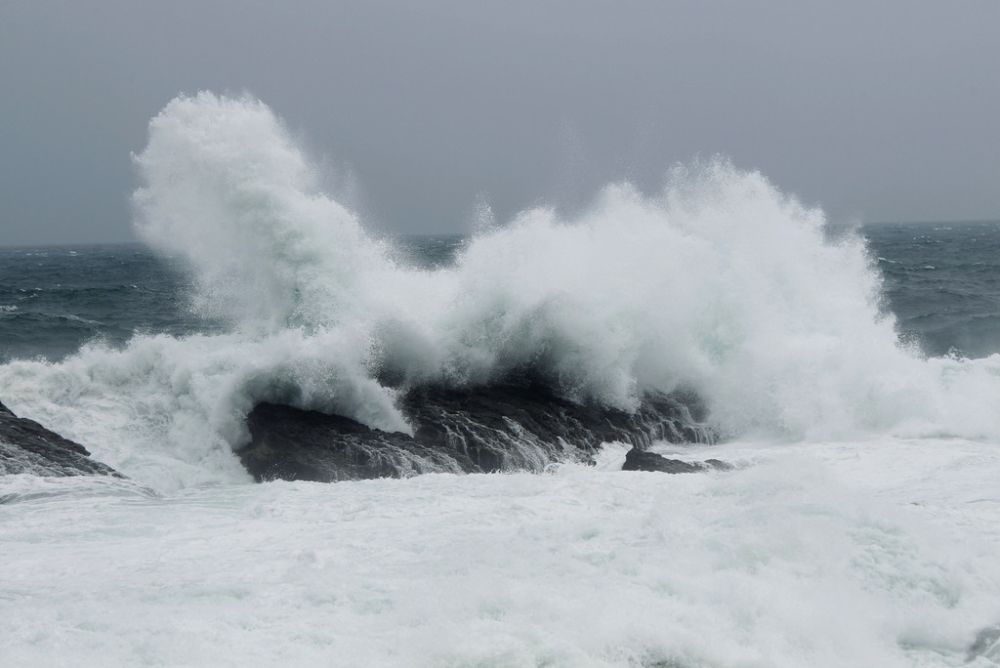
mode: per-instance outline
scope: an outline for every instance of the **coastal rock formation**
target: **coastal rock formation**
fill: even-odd
[[[247,418],[251,442],[237,452],[245,467],[258,480],[276,479],[330,481],[387,477],[401,477],[430,472],[540,471],[552,463],[562,461],[588,462],[601,442],[624,441],[640,451],[656,440],[675,442],[713,442],[713,433],[701,423],[703,412],[695,398],[679,395],[650,397],[633,413],[576,403],[557,397],[538,385],[509,385],[490,386],[466,392],[427,387],[408,393],[401,406],[413,426],[413,435],[373,430],[350,419],[268,403],[258,404]]]
[[[716,459],[709,459],[702,462],[690,462],[667,458],[655,453],[633,447],[627,454],[622,470],[631,471],[648,471],[670,473],[687,473],[704,471],[709,469],[724,470],[732,469],[731,465]]]
[[[90,453],[81,445],[65,438],[28,419],[18,417],[0,403],[0,475],[25,473],[43,476],[104,475],[124,477],[112,468],[90,458]]]

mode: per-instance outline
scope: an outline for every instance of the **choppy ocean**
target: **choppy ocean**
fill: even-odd
[[[0,665],[149,666],[619,666],[694,667],[992,666],[1000,653],[1000,223],[880,225],[832,233],[822,212],[802,205],[761,175],[719,160],[674,169],[655,195],[611,184],[576,216],[538,207],[467,237],[376,238],[353,212],[325,193],[314,170],[276,116],[260,102],[202,94],[176,99],[151,122],[148,146],[135,158],[140,185],[133,198],[141,245],[0,249],[0,401],[79,443],[128,478],[0,475]],[[717,444],[654,442],[652,450],[682,460],[719,459],[731,468],[680,475],[620,470],[629,446],[607,442],[592,463],[564,462],[538,472],[446,473],[333,483],[253,481],[233,452],[248,442],[246,415],[262,401],[339,414],[383,433],[413,431],[399,400],[403,390],[433,385],[468,394],[524,370],[566,401],[628,413],[653,394],[682,390],[701,399]]]

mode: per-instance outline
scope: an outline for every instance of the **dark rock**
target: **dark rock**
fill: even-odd
[[[258,480],[278,479],[328,481],[385,477],[401,477],[430,472],[540,471],[553,462],[566,461],[589,462],[600,443],[618,440],[643,449],[657,439],[675,442],[712,442],[714,435],[694,418],[702,411],[692,398],[678,395],[651,397],[637,411],[631,413],[576,403],[556,396],[535,384],[510,384],[460,391],[429,387],[409,392],[400,405],[413,427],[413,435],[375,431],[350,419],[268,403],[258,404],[246,419],[252,440],[237,452],[248,471]]]
[[[24,473],[45,476],[101,475],[123,477],[117,471],[90,458],[89,453],[82,445],[66,439],[31,420],[16,417],[9,409],[0,403],[0,475]]]
[[[698,472],[712,469],[723,470],[732,469],[731,465],[716,459],[709,459],[702,462],[689,462],[667,458],[655,453],[641,450],[634,447],[627,453],[622,470],[627,471],[642,471],[661,472],[674,474]]]
[[[377,431],[344,417],[297,409],[288,406],[265,403],[257,406],[246,419],[252,436],[251,444],[237,452],[244,466],[258,481],[278,479],[289,480],[309,480],[322,482],[387,477],[398,477],[432,471],[463,470],[445,457],[427,448],[406,434]]]

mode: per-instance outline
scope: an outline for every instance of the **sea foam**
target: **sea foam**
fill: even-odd
[[[550,475],[428,475],[415,478],[326,484],[280,481],[265,485],[217,485],[161,496],[94,478],[0,480],[0,501],[8,490],[16,502],[0,505],[4,576],[0,581],[0,653],[10,665],[132,666],[470,666],[634,668],[791,668],[996,666],[997,654],[964,661],[978,631],[1000,620],[1000,507],[994,492],[1000,458],[995,448],[968,442],[878,440],[864,444],[721,445],[710,451],[751,465],[730,472],[680,476],[565,466]]]

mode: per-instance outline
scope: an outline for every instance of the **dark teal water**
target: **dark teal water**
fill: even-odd
[[[140,245],[0,249],[0,360],[39,356],[57,360],[71,354],[87,341],[99,340],[120,346],[136,332],[179,335],[216,329],[218,324],[201,320],[188,312],[186,296],[189,287],[181,266],[157,257]],[[915,342],[930,356],[952,352],[977,358],[1000,351],[1000,223],[967,224],[886,224],[864,228],[871,252],[885,279],[884,307],[896,314],[901,337]],[[405,260],[428,267],[451,263],[463,240],[457,236],[433,237],[410,237],[399,242]]]
[[[57,359],[75,351],[86,341],[98,339],[115,344],[123,343],[136,332],[161,332],[176,335],[195,331],[205,324],[187,313],[184,296],[186,284],[179,268],[161,260],[140,245],[98,246],[0,249],[0,359],[40,356]]]
[[[970,357],[981,357],[1000,351],[1000,222],[953,224],[886,224],[865,228],[869,247],[884,277],[885,306],[896,315],[901,336],[916,341],[926,354],[937,356],[953,352]]]

